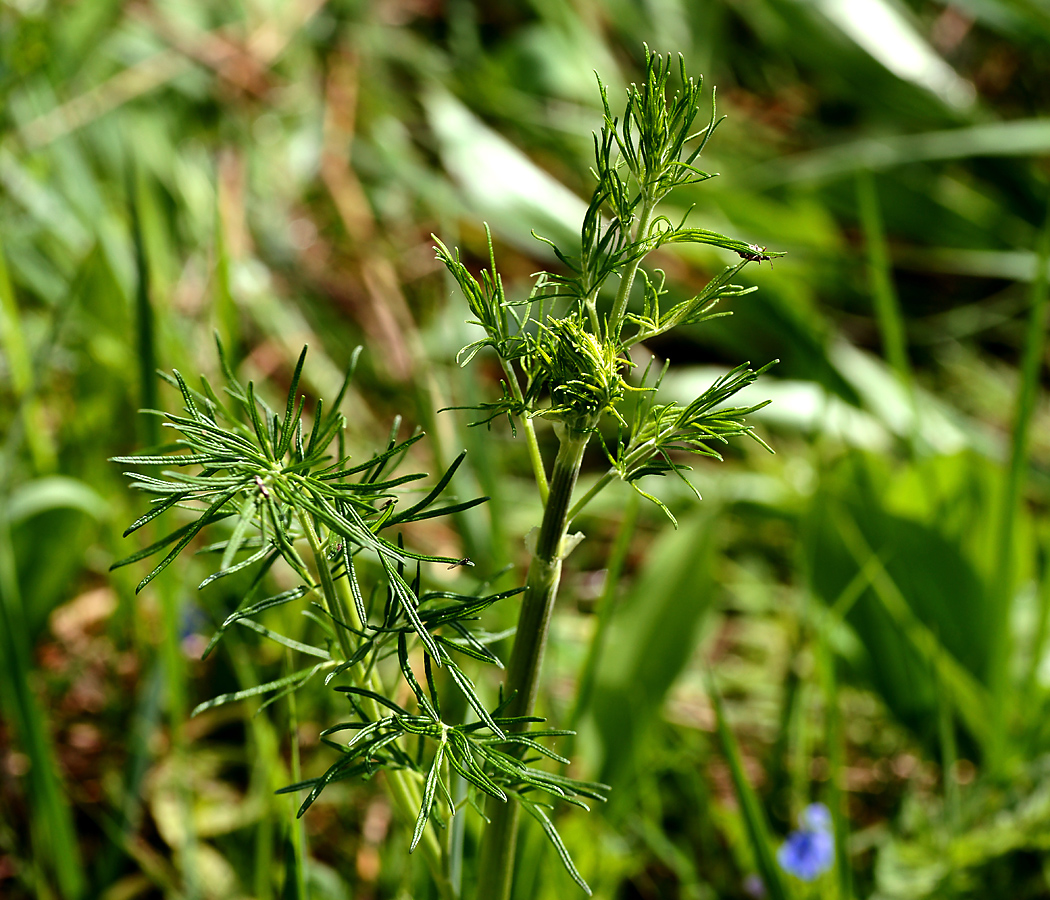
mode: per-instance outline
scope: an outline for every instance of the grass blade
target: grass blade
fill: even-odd
[[[910,387],[912,379],[906,344],[905,328],[893,279],[875,180],[870,171],[864,171],[857,174],[857,194],[859,214],[867,248],[869,279],[885,357],[905,385]]]
[[[989,668],[989,683],[992,702],[991,753],[990,765],[1000,772],[1005,760],[1009,718],[1014,708],[1010,683],[1010,660],[1012,649],[1010,629],[1014,584],[1013,560],[1014,528],[1027,478],[1030,452],[1031,425],[1037,402],[1050,306],[1048,302],[1048,284],[1050,261],[1050,207],[1048,207],[1044,223],[1038,238],[1036,277],[1032,285],[1030,307],[1021,366],[1021,377],[1016,398],[1009,465],[1006,472],[996,545],[996,596],[992,651]]]
[[[708,679],[709,693],[716,716],[717,734],[727,762],[758,870],[771,900],[789,900],[789,893],[776,861],[767,820],[758,798],[747,779],[744,769],[738,744],[727,723],[721,697],[710,675]]]

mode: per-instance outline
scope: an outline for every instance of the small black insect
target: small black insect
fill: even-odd
[[[772,257],[765,254],[767,247],[759,247],[752,244],[748,244],[749,250],[745,251],[738,250],[734,251],[742,258],[747,261],[755,261],[760,263],[763,261],[769,261],[772,268]]]
[[[448,566],[449,570],[453,569],[459,566],[469,566],[473,567],[474,565],[473,561],[465,557],[455,562]]]

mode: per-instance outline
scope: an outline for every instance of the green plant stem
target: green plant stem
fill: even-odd
[[[639,254],[627,264],[621,278],[621,282],[614,305],[613,310],[608,321],[606,338],[612,340],[618,339],[623,323],[632,287],[639,267],[644,254]],[[642,203],[635,240],[640,241],[646,237],[651,226],[657,202],[645,196]]]
[[[1033,283],[1020,373],[1021,377],[1015,404],[1009,465],[1005,474],[996,545],[995,569],[996,600],[992,636],[992,651],[989,669],[989,684],[992,700],[992,750],[990,763],[993,771],[1002,772],[1008,745],[1009,719],[1015,708],[1010,687],[1010,663],[1013,649],[1010,628],[1015,576],[1013,563],[1015,521],[1020,512],[1029,465],[1031,424],[1037,403],[1048,320],[1050,316],[1050,272],[1050,207],[1048,207],[1044,224],[1038,236],[1036,248],[1036,271]]]
[[[938,678],[937,686],[938,696],[938,729],[941,752],[942,780],[945,802],[945,823],[947,827],[946,841],[949,842],[958,835],[961,821],[961,802],[959,784],[956,778],[955,765],[958,759],[954,716],[950,696],[940,683],[938,674],[934,672],[934,677]],[[942,648],[941,653],[948,652]]]
[[[35,471],[39,474],[50,472],[56,468],[55,450],[44,420],[29,350],[12,284],[9,277],[4,246],[0,241],[0,354],[6,358],[9,385],[17,406],[22,428],[10,428],[4,443],[4,453],[0,460],[0,477],[6,477],[19,439],[23,440],[28,451]]]
[[[584,306],[588,315],[592,330],[596,334],[601,334],[601,328],[597,312],[596,301],[597,289],[591,289],[586,295],[584,302]]]
[[[335,628],[343,657],[349,659],[355,649],[351,644],[351,629],[363,630],[364,625],[358,617],[356,607],[344,594],[349,590],[345,580],[339,584],[345,589],[340,593],[333,578],[315,526],[309,515],[303,515],[301,519],[313,556],[327,610],[336,622],[351,626]],[[410,773],[403,770],[389,770],[385,772],[387,787],[402,820],[407,823],[414,823],[421,801],[421,794]],[[419,843],[442,900],[454,900],[455,896],[446,869],[446,858],[432,827],[427,827]],[[383,695],[383,688],[374,669],[367,669],[361,676],[362,685],[368,690]],[[366,697],[361,697],[361,704],[374,719],[380,718],[382,714],[376,702]]]
[[[867,247],[869,278],[885,357],[908,390],[912,391],[913,379],[907,351],[907,340],[898,297],[893,282],[892,272],[874,177],[869,170],[858,171],[856,183],[859,213]]]
[[[189,776],[190,764],[188,742],[185,729],[188,707],[186,692],[187,676],[180,638],[183,608],[179,595],[168,581],[156,583],[164,626],[160,652],[164,673],[173,763],[176,776],[173,793],[177,811],[184,825],[175,848],[183,858],[184,885],[182,895],[188,900],[197,900],[203,896],[204,889],[197,863],[199,843],[194,818],[191,813],[195,797]]]
[[[832,627],[840,621],[832,612],[823,617],[818,627],[818,652],[824,692],[825,720],[825,736],[830,774],[828,779],[827,796],[828,806],[832,814],[835,848],[835,866],[837,878],[839,900],[853,900],[854,894],[851,864],[849,853],[849,825],[845,775],[846,764],[844,731],[843,731],[834,654],[830,646],[830,634]]]
[[[549,494],[528,575],[506,682],[507,692],[511,699],[504,714],[511,717],[532,715],[535,704],[539,675],[547,639],[550,620],[559,585],[562,565],[562,546],[569,521],[569,506],[593,423],[588,422],[579,430],[565,429],[554,465]],[[477,900],[508,900],[511,891],[520,808],[512,799],[506,802],[490,801],[488,807],[490,822],[483,835],[476,894]]]
[[[765,812],[745,773],[740,747],[727,721],[721,696],[716,687],[711,672],[707,672],[708,692],[715,714],[716,730],[730,774],[755,863],[765,885],[767,896],[774,900],[789,900],[791,894],[775,858],[774,846]]]
[[[569,512],[569,519],[570,523],[582,511],[589,502],[615,479],[620,476],[621,469],[627,473],[655,453],[660,441],[667,437],[673,429],[666,429],[655,438],[647,440],[628,452],[620,468],[613,466],[603,473],[595,483],[572,507]]]
[[[328,612],[337,623],[348,624],[359,629],[363,626],[356,620],[356,610],[351,614],[349,605],[343,602],[343,597],[337,592],[328,562],[312,519],[308,514],[300,517],[311,549],[321,588]],[[347,629],[337,628],[336,633],[341,652],[347,660],[353,655],[353,649]]]
[[[461,895],[462,891],[463,858],[464,854],[466,830],[465,815],[456,815],[449,824],[449,876],[453,891],[457,897]],[[451,784],[452,796],[457,809],[463,809],[467,803],[467,781],[457,773],[449,771],[450,767],[446,761],[446,772]]]
[[[1031,709],[1039,682],[1038,677],[1045,650],[1048,634],[1050,630],[1050,570],[1044,569],[1039,592],[1039,604],[1036,623],[1030,649],[1030,658],[1020,695],[1020,709]],[[1044,546],[1050,551],[1050,541],[1045,541]],[[1028,737],[1032,737],[1032,730],[1029,730]]]
[[[526,581],[526,587],[506,683],[508,692],[512,697],[506,713],[510,717],[530,715],[535,705],[538,677],[546,642],[550,616],[559,584],[562,560],[562,543],[567,530],[569,505],[581,466],[583,455],[591,433],[589,429],[568,433],[562,439],[554,466],[549,496]]]
[[[570,523],[588,503],[620,474],[616,467],[611,467],[605,472],[599,478],[573,506],[568,514]]]
[[[526,417],[521,417],[520,422],[525,434],[530,460],[542,504],[547,505],[549,494],[549,488],[542,457],[533,425],[532,420]],[[510,361],[500,358],[503,368],[515,400],[524,405],[524,401],[520,386]]]
[[[29,801],[35,814],[30,820],[29,837],[33,851],[34,863],[54,877],[63,900],[75,900],[86,896],[88,887],[74,825],[71,805],[63,787],[45,713],[30,686],[31,661],[28,651],[29,642],[18,638],[29,634],[18,578],[16,560],[7,513],[0,507],[0,673],[5,683],[0,709],[31,762],[27,783]]]
[[[150,268],[140,214],[142,194],[144,185],[140,174],[133,165],[127,171],[127,183],[128,207],[133,241],[136,275],[135,305],[136,309],[136,345],[139,367],[139,383],[140,401],[143,408],[154,409],[158,406],[157,393],[155,331],[155,318],[151,295]],[[145,416],[141,423],[144,438],[149,446],[157,444],[160,438],[160,427],[158,419],[153,416]]]
[[[293,819],[291,840],[293,851],[293,861],[296,890],[299,897],[308,898],[306,879],[306,861],[307,857],[305,828],[301,819]],[[292,691],[288,695],[289,713],[289,725],[291,752],[291,777],[297,784],[301,779],[300,754],[298,736],[298,722],[296,692]],[[286,653],[286,668],[289,673],[293,670],[290,649]]]

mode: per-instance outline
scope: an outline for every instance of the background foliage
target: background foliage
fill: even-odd
[[[222,583],[197,594],[206,559],[133,594],[142,572],[106,569],[134,550],[120,533],[143,509],[108,459],[157,442],[156,422],[134,410],[176,402],[154,369],[215,373],[214,328],[244,373],[282,402],[303,342],[311,347],[302,385],[310,396],[334,396],[353,347],[365,344],[355,388],[344,405],[355,455],[383,448],[397,414],[402,437],[426,429],[411,462],[435,478],[467,447],[459,494],[493,498],[453,520],[416,524],[411,538],[428,553],[479,560],[481,579],[525,558],[521,536],[537,522],[524,449],[502,424],[468,430],[469,414],[433,411],[497,399],[498,369],[458,370],[455,352],[480,336],[432,252],[434,232],[475,270],[488,263],[482,220],[489,222],[509,297],[526,291],[530,273],[557,263],[530,229],[572,243],[590,192],[591,132],[602,124],[595,69],[617,99],[639,72],[642,39],[659,52],[682,51],[730,116],[704,154],[717,178],[673,198],[695,223],[788,253],[745,272],[760,290],[734,302],[734,317],[687,327],[647,348],[673,364],[664,384],[687,401],[736,362],[782,360],[744,399],[775,401],[755,418],[776,456],[740,443],[723,463],[694,466],[702,504],[672,478],[659,486],[680,525],[612,490],[589,508],[556,619],[542,705],[557,727],[577,726],[575,773],[613,785],[600,813],[560,815],[557,826],[598,897],[742,898],[811,799],[829,803],[846,856],[812,889],[817,897],[1047,897],[1050,806],[1048,615],[1050,417],[1045,366],[1050,14],[1028,0],[830,0],[502,2],[22,2],[0,5],[0,662],[0,892],[9,897],[278,897],[296,886],[289,823],[296,801],[273,791],[332,762],[317,734],[345,710],[325,691],[255,716],[256,700],[187,717],[201,700],[286,674],[285,656],[241,634],[202,663],[199,654],[232,605]],[[372,783],[334,785],[304,818],[311,897],[397,897],[410,837]],[[564,897],[575,889],[536,829],[523,841],[516,897]],[[662,248],[670,300],[682,299],[735,256],[713,247]],[[491,610],[492,632],[514,622],[511,599]],[[804,885],[781,874],[783,891],[806,897]],[[307,744],[294,759],[290,730]]]

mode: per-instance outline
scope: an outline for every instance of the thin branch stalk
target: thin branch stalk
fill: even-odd
[[[521,416],[520,422],[525,434],[530,463],[540,496],[541,503],[545,505],[548,501],[549,487],[538,442],[532,420],[525,416]],[[514,398],[518,403],[525,404],[521,388],[511,362],[500,357],[501,363]]]
[[[348,591],[345,580],[339,584],[345,589],[341,593],[332,577],[328,562],[312,519],[309,515],[302,515],[301,519],[314,559],[326,608],[337,624],[336,631],[340,651],[347,660],[354,652],[350,636],[353,630],[360,631],[365,627],[358,617],[356,606],[344,596]],[[403,822],[413,823],[421,803],[421,796],[418,786],[407,771],[397,769],[385,771],[387,787]],[[447,872],[446,857],[431,825],[425,830],[419,843],[442,900],[456,900]],[[385,695],[377,674],[372,668],[362,674],[361,680],[364,687],[376,694]],[[360,702],[370,717],[377,721],[382,715],[379,705],[369,697],[361,697]]]
[[[629,298],[637,272],[645,255],[639,253],[627,265],[623,273],[613,309],[607,324],[606,338],[610,340],[618,339],[625,317]],[[655,200],[643,197],[635,240],[639,242],[647,238],[657,204]]]

